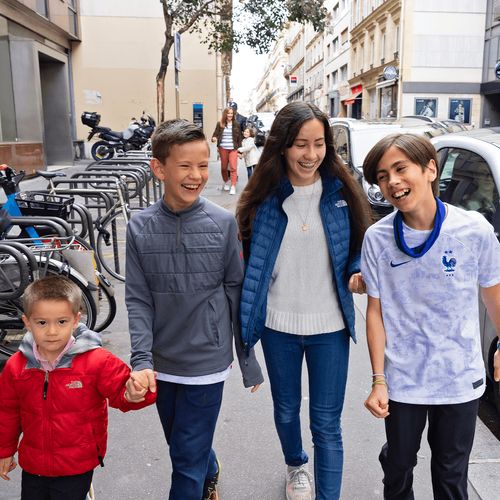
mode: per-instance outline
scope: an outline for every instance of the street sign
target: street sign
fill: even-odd
[[[290,75],[290,86],[297,86],[298,81],[298,77],[294,75]]]
[[[391,80],[397,77],[398,71],[396,67],[392,66],[386,66],[383,71],[383,75],[386,80]]]
[[[181,35],[177,32],[175,32],[174,37],[174,53],[175,67],[179,72],[180,70],[181,58]]]

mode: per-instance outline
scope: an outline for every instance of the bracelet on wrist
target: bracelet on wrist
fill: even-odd
[[[386,381],[381,379],[378,379],[372,382],[372,389],[377,385],[383,385],[387,387],[388,387]]]
[[[381,377],[385,378],[385,374],[383,373],[374,373],[373,372],[372,377]]]

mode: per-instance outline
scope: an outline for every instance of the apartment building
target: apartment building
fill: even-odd
[[[73,123],[71,55],[74,44],[78,44],[80,39],[79,13],[77,0],[0,0],[0,163],[7,163],[31,173],[52,164],[63,164],[72,161],[74,156],[73,142],[75,135]]]
[[[284,49],[289,62],[285,64],[284,75],[287,80],[288,84],[287,102],[291,102],[295,100],[304,100],[305,76],[305,72],[304,57],[305,53],[304,30],[304,26],[297,23],[290,23],[288,27],[284,30]]]
[[[347,116],[347,106],[346,102],[352,105],[351,98],[352,93],[347,80],[348,76],[348,68],[350,60],[350,46],[349,37],[351,0],[326,0],[325,6],[330,14],[330,21],[324,34],[324,65],[325,85],[324,100],[322,108],[329,116]]]
[[[284,35],[280,34],[273,46],[269,54],[269,59],[262,77],[258,83],[256,89],[256,101],[255,110],[258,112],[275,112],[280,110],[287,102],[287,81],[284,75],[284,71],[286,63],[285,42]]]
[[[488,0],[487,4],[485,42],[481,91],[484,96],[481,122],[482,126],[500,126],[500,0]]]

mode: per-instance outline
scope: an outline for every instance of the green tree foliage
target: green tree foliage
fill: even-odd
[[[164,120],[164,82],[169,63],[169,56],[174,40],[174,33],[199,33],[203,42],[207,44],[210,49],[222,52],[237,50],[239,46],[245,45],[251,47],[258,53],[266,53],[279,33],[288,22],[293,21],[301,23],[310,22],[316,31],[323,31],[328,14],[321,0],[242,0],[235,2],[229,0],[161,0],[165,22],[165,43],[162,49],[160,68],[156,78],[158,115],[159,122]]]

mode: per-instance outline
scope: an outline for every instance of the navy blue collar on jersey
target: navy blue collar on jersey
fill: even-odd
[[[397,212],[393,222],[395,240],[398,247],[403,253],[413,258],[418,258],[423,256],[433,245],[439,236],[442,225],[446,215],[446,209],[444,204],[436,197],[435,197],[437,208],[433,228],[429,236],[423,244],[413,248],[408,247],[404,239],[403,228],[403,217],[401,211]]]

